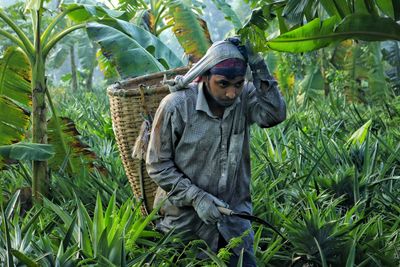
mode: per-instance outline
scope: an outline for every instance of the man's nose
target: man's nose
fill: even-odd
[[[229,99],[234,99],[236,97],[237,93],[235,88],[228,88],[226,92],[226,97],[231,98]]]

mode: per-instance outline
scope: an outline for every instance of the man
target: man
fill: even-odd
[[[256,266],[252,248],[253,236],[250,221],[235,217],[224,216],[218,211],[219,206],[228,207],[236,212],[252,213],[250,186],[249,126],[254,123],[264,128],[273,126],[283,121],[286,117],[286,107],[276,82],[270,74],[262,57],[241,45],[238,39],[232,38],[227,40],[214,43],[203,58],[183,77],[178,77],[172,87],[173,92],[163,99],[155,115],[146,159],[149,176],[167,193],[167,198],[161,210],[163,217],[158,226],[162,231],[168,231],[175,227],[175,232],[186,232],[188,239],[199,238],[205,240],[212,250],[216,251],[227,243],[233,237],[243,236],[243,243],[235,249],[230,265],[234,265],[241,250],[244,249],[244,266]],[[245,80],[247,63],[252,71],[253,81],[249,82]],[[201,81],[190,83],[195,77],[201,77]]]

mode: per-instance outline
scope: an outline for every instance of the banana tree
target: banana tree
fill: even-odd
[[[197,1],[167,0],[161,1],[151,0],[147,2],[143,1],[119,0],[118,10],[125,11],[129,14],[129,22],[143,29],[149,33],[159,38],[167,29],[171,29],[188,58],[193,62],[202,57],[212,42],[205,21],[201,18],[203,5]],[[191,40],[197,40],[193,43]]]
[[[22,28],[13,21],[4,11],[0,9],[0,19],[9,27],[0,30],[0,34],[15,44],[18,48],[14,49],[10,58],[15,60],[5,62],[5,67],[2,73],[0,88],[1,98],[1,104],[5,107],[6,113],[13,111],[18,119],[18,126],[14,126],[14,121],[4,124],[2,119],[2,128],[18,129],[20,134],[16,135],[10,131],[4,133],[9,134],[12,138],[3,137],[1,145],[7,145],[18,141],[24,138],[22,128],[26,127],[30,107],[30,96],[32,100],[31,114],[32,126],[32,143],[47,144],[47,112],[46,97],[50,106],[58,134],[62,137],[62,130],[46,84],[46,61],[50,51],[61,39],[76,30],[87,26],[84,22],[65,27],[62,23],[66,16],[73,13],[77,16],[83,17],[85,22],[100,16],[121,17],[124,13],[110,11],[100,6],[71,5],[65,7],[63,11],[53,18],[49,23],[45,24],[43,0],[31,0],[26,3],[25,12],[30,14],[32,23],[31,36],[27,35]],[[32,191],[36,200],[40,200],[42,195],[48,191],[49,174],[46,160],[39,161],[35,160],[33,164]],[[65,153],[68,151],[66,143],[60,138],[61,144]],[[30,83],[30,93],[26,92],[26,82]],[[22,100],[18,98],[20,94],[24,95]],[[21,81],[15,85],[15,81]],[[10,71],[12,75],[7,74]]]
[[[177,0],[171,1],[151,1],[147,4],[140,1],[141,5],[130,5],[124,0],[120,0],[117,9],[130,11],[128,17],[130,22],[116,19],[111,20],[107,19],[88,24],[87,29],[89,37],[100,45],[102,53],[109,59],[108,66],[113,66],[118,71],[120,78],[133,77],[177,67],[185,65],[183,61],[159,37],[162,32],[169,28],[171,28],[189,59],[194,62],[204,54],[212,42],[204,21],[200,19],[198,7],[192,3],[189,4],[184,1]]]

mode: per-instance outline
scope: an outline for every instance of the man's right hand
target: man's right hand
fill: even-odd
[[[200,219],[206,224],[214,224],[220,219],[222,215],[218,209],[217,207],[229,207],[226,203],[212,195],[204,191],[203,190],[193,201],[193,206],[197,213]]]

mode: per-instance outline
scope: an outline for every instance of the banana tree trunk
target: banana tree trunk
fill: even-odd
[[[47,88],[45,74],[45,57],[42,50],[41,41],[41,8],[40,8],[33,12],[32,14],[34,34],[34,47],[35,51],[34,58],[32,64],[32,139],[33,143],[47,144],[47,120],[46,113],[47,115],[46,100],[45,102]],[[49,174],[47,161],[33,161],[32,174],[32,188],[34,200],[38,202],[41,202],[43,196],[47,195],[49,186]],[[40,6],[41,7],[42,3],[41,1]]]
[[[38,54],[34,65],[32,69],[32,139],[33,143],[47,144],[47,120],[46,115],[47,111],[45,99],[47,88],[45,78],[45,70],[44,59]],[[35,200],[39,200],[48,193],[49,183],[49,176],[47,164],[47,161],[33,161],[33,177],[32,181],[33,195]]]
[[[73,44],[71,45],[70,46],[70,54],[71,72],[71,83],[72,91],[73,93],[77,92],[78,88],[77,74],[77,70],[75,58],[75,49]]]
[[[88,75],[86,78],[86,87],[87,91],[93,91],[93,80],[94,72],[96,65],[96,60],[97,62],[96,56],[93,56],[92,63],[89,70]],[[95,44],[93,44],[92,50],[92,54],[95,55],[96,55],[97,48]]]

